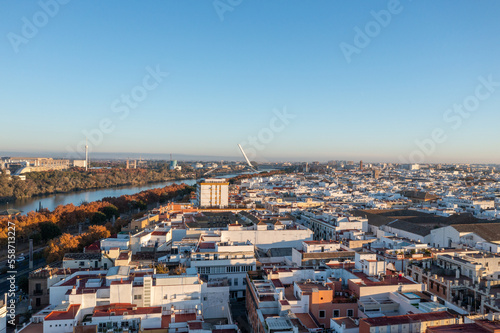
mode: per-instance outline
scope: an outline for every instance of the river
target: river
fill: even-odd
[[[168,185],[186,183],[184,184],[192,185],[197,182],[193,179],[187,180],[171,181],[132,186],[124,186],[100,189],[86,190],[64,193],[53,194],[28,198],[15,200],[15,202],[11,203],[0,204],[0,211],[8,209],[15,209],[20,210],[24,214],[38,209],[40,202],[43,208],[46,208],[52,211],[59,205],[63,205],[70,204],[79,205],[83,202],[90,202],[100,200],[105,197],[117,197],[123,195],[129,195],[137,193],[141,191],[157,188],[164,187]]]

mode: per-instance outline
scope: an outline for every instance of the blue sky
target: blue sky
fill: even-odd
[[[56,13],[46,14],[39,1],[4,1],[0,2],[0,79],[2,127],[0,134],[0,152],[5,155],[13,151],[66,153],[73,150],[85,139],[85,131],[96,135],[90,145],[93,152],[109,152],[239,156],[238,142],[253,154],[255,160],[319,160],[346,159],[370,161],[478,162],[499,163],[500,86],[494,85],[490,92],[459,125],[443,118],[449,108],[474,95],[481,77],[500,83],[499,2],[495,1],[301,1],[228,0],[206,1],[64,1],[55,12],[54,0],[41,0]],[[144,91],[145,75],[157,68],[169,75],[157,82],[146,80],[153,88],[140,97],[125,117],[116,107],[125,105],[121,96]],[[356,44],[356,27],[370,35],[368,45]],[[389,11],[391,22],[377,23],[372,12]],[[341,47],[348,44],[358,49],[347,62]],[[285,125],[272,119],[285,109],[291,115]],[[438,142],[431,138],[435,128],[441,129],[447,139]],[[98,129],[101,121],[107,122],[106,133]],[[34,33],[27,28],[31,24],[38,30]],[[421,148],[415,141],[429,143]],[[252,145],[249,135],[257,139]]]

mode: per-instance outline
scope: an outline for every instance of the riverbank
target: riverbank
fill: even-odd
[[[167,182],[188,181],[195,180],[192,178],[172,178],[156,181],[150,181],[142,183],[127,183],[115,185],[104,186],[89,188],[76,188],[71,190],[65,191],[57,191],[41,193],[33,195],[30,197],[18,197],[20,198],[12,197],[0,197],[0,206],[7,203],[15,204],[16,200],[29,199],[35,200],[39,197],[44,197],[52,195],[63,194],[67,194],[83,192],[88,191],[119,188],[135,186],[140,186],[154,184],[161,184]]]
[[[9,203],[0,204],[0,211],[4,211],[8,209],[15,209],[21,211],[23,216],[32,211],[39,210],[40,207],[52,211],[59,206],[70,204],[77,206],[87,202],[99,201],[107,197],[118,197],[124,195],[132,195],[139,192],[153,189],[175,184],[185,183],[188,185],[194,185],[197,181],[193,179],[180,179],[178,180],[172,180],[164,182],[150,182],[146,184],[129,186],[125,185],[119,186],[115,186],[99,189],[84,190],[35,196],[30,198],[21,198]]]
[[[81,191],[110,188],[120,186],[136,186],[153,183],[157,183],[174,180],[181,180],[186,178],[179,170],[153,169],[105,169],[87,170],[77,168],[66,170],[60,170],[40,172],[33,172],[25,174],[26,179],[22,180],[18,177],[14,177],[4,174],[0,174],[0,203],[12,202],[19,199],[27,199],[35,197],[61,193],[69,193],[77,191]]]

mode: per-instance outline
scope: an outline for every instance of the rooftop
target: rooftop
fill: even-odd
[[[452,314],[446,311],[438,311],[440,312],[435,312],[416,314],[408,314],[396,316],[368,318],[362,319],[365,322],[371,326],[382,326],[397,325],[406,323],[410,323],[428,321],[435,321],[456,318]]]
[[[44,319],[45,320],[64,320],[75,319],[76,316],[80,308],[80,304],[71,304],[66,311],[53,311],[47,315]]]

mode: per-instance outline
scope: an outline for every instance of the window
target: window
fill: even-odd
[[[79,264],[79,266],[85,266],[85,262],[84,261],[80,261]]]
[[[347,312],[347,316],[350,317],[354,316],[354,310],[352,309],[348,309]]]
[[[238,286],[238,282],[239,284],[238,279],[238,278],[234,278],[234,286]]]
[[[333,310],[333,317],[335,318],[340,317],[340,310],[336,309],[338,310]]]
[[[319,318],[324,318],[326,317],[326,313],[325,310],[320,310],[319,313]]]
[[[142,295],[134,295],[134,299],[137,300],[138,300],[142,299]]]
[[[197,267],[198,273],[201,274],[210,274],[210,267]]]

